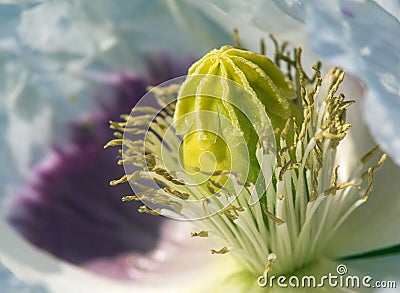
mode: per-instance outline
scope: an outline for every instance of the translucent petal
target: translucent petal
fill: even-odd
[[[304,1],[302,0],[273,0],[274,3],[280,10],[285,12],[291,16],[299,20],[304,22],[306,17],[305,12]]]
[[[275,6],[272,1],[252,0],[246,1],[216,0],[208,0],[200,2],[193,0],[186,1],[197,7],[227,30],[231,31],[236,27],[239,31],[240,38],[245,42],[246,48],[259,51],[257,46],[261,37],[268,38],[268,33],[272,33],[281,40],[290,40],[293,44],[304,45],[305,26],[300,23],[279,10]]]

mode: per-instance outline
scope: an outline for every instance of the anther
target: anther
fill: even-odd
[[[272,253],[270,253],[267,258],[267,263],[262,276],[264,279],[264,281],[267,277],[268,273],[270,270],[272,266],[276,260],[277,258],[276,254]]]

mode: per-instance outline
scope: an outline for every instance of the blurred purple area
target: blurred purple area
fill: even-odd
[[[121,196],[133,194],[128,184],[122,184],[112,188],[109,184],[110,180],[123,176],[123,167],[116,164],[119,155],[116,147],[104,150],[103,146],[113,138],[109,125],[110,120],[120,120],[120,114],[129,113],[134,105],[145,94],[147,85],[156,85],[166,80],[185,74],[188,63],[183,65],[166,58],[148,63],[150,78],[140,78],[129,74],[117,73],[112,76],[112,99],[103,99],[100,92],[98,107],[77,121],[71,122],[69,140],[66,145],[55,147],[42,163],[33,169],[31,177],[19,193],[10,197],[7,217],[9,222],[25,237],[37,246],[64,260],[76,264],[83,264],[93,262],[100,258],[114,258],[127,253],[144,254],[154,249],[157,244],[163,218],[138,213],[137,209],[140,204],[136,202],[122,203]]]

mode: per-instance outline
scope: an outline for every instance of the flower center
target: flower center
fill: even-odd
[[[286,46],[277,49],[275,62],[286,75],[298,97],[290,102],[302,109],[303,118],[288,117],[278,130],[271,124],[251,123],[251,113],[245,113],[258,136],[253,151],[236,151],[242,146],[248,145],[252,140],[245,137],[244,131],[234,131],[242,122],[229,126],[229,115],[218,114],[218,108],[212,113],[202,117],[202,123],[212,121],[215,135],[222,136],[234,155],[228,160],[230,168],[217,160],[215,170],[203,169],[201,164],[189,163],[200,149],[197,144],[182,137],[182,131],[176,135],[173,116],[180,87],[174,82],[153,89],[149,92],[161,106],[161,110],[152,109],[146,106],[136,106],[130,116],[123,116],[125,121],[121,123],[112,122],[111,127],[124,134],[123,138],[114,139],[106,146],[123,145],[121,164],[125,166],[128,175],[111,182],[112,185],[128,181],[136,192],[134,196],[125,196],[122,200],[141,200],[145,204],[138,211],[157,215],[161,215],[194,221],[199,230],[192,233],[191,237],[213,237],[222,247],[210,250],[212,254],[232,254],[248,270],[256,275],[262,274],[266,267],[276,274],[289,273],[301,268],[324,255],[324,246],[350,214],[368,199],[371,191],[374,172],[380,167],[385,159],[385,154],[371,168],[365,165],[379,150],[375,149],[366,155],[348,178],[340,181],[340,166],[335,164],[338,145],[345,137],[350,125],[346,123],[346,108],[354,102],[347,101],[343,95],[336,93],[344,77],[344,72],[337,68],[331,69],[323,79],[318,65],[314,66],[314,77],[309,78],[302,68],[300,60],[301,49],[297,48],[293,54],[286,51]],[[240,167],[247,162],[252,163],[252,155],[258,165],[259,175],[257,180],[249,180],[248,171]],[[183,142],[188,145],[186,161],[181,165],[179,150]],[[209,146],[202,149],[214,153],[223,151],[223,145],[213,144],[211,151]],[[200,116],[184,117],[184,124],[189,126]],[[235,111],[242,106],[233,104]],[[201,184],[193,174],[202,178]],[[229,136],[230,132],[242,134]],[[241,161],[235,168],[236,161]],[[267,115],[265,121],[270,121]]]

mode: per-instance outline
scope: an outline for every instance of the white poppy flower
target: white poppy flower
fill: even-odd
[[[82,260],[108,240],[100,237],[90,244],[90,236],[102,235],[103,230],[95,224],[124,223],[119,217],[113,222],[118,209],[106,209],[93,198],[77,204],[85,212],[80,214],[73,199],[67,203],[68,208],[56,205],[70,194],[82,192],[101,186],[100,181],[91,181],[84,176],[99,178],[114,171],[102,172],[108,165],[96,165],[99,158],[84,138],[89,136],[98,142],[106,137],[98,125],[108,119],[110,101],[126,101],[127,97],[138,98],[146,82],[161,81],[180,72],[163,72],[163,66],[170,68],[175,66],[161,61],[156,74],[148,74],[144,80],[125,73],[107,74],[112,70],[145,74],[144,56],[166,53],[175,58],[197,55],[229,41],[227,36],[233,27],[238,27],[243,44],[254,50],[259,38],[270,32],[280,39],[303,46],[305,64],[311,64],[315,60],[307,44],[306,33],[307,27],[280,12],[265,1],[248,1],[240,4],[228,0],[196,2],[157,1],[155,7],[147,1],[123,2],[122,7],[108,1],[100,1],[94,6],[77,1],[62,4],[49,1],[26,1],[19,5],[3,4],[0,8],[8,18],[6,29],[1,31],[0,47],[2,56],[5,96],[0,107],[3,131],[1,137],[1,157],[6,167],[1,168],[3,193],[12,194],[22,193],[22,201],[12,199],[4,205],[2,210],[21,211],[7,216],[16,223],[23,223],[22,231],[31,218],[35,234],[30,240],[41,244],[50,239],[45,249],[64,260],[55,257],[27,243],[2,220],[1,225],[0,253],[1,261],[23,280],[44,285],[53,292],[197,292],[251,292],[264,291],[257,284],[253,271],[246,270],[240,257],[232,258],[229,253],[223,256],[210,256],[207,249],[213,248],[208,240],[187,238],[193,227],[168,221],[149,224],[149,229],[158,229],[159,233],[134,233],[128,237],[120,237],[147,225],[119,225],[127,232],[109,239],[110,243],[130,243],[139,252],[131,254],[127,248],[118,258],[109,253],[103,258]],[[355,275],[371,275],[376,280],[399,280],[398,271],[399,256],[395,252],[400,241],[398,208],[400,204],[396,191],[400,174],[398,168],[389,160],[375,176],[374,189],[366,202],[347,217],[340,227],[327,241],[322,254],[307,266],[291,267],[290,272],[280,268],[280,272],[301,275],[335,273],[338,264],[343,263]],[[344,179],[359,160],[374,144],[360,118],[362,110],[355,104],[348,115],[353,127],[341,145],[337,159],[344,173],[338,172]],[[84,254],[68,255],[72,235],[65,232],[74,231],[80,235],[89,219],[95,219],[88,229],[84,244],[94,245]],[[363,100],[365,89],[353,78],[339,89],[350,99]],[[110,97],[108,102],[93,113],[94,101],[84,101],[100,83]],[[77,122],[74,127],[72,140],[65,136],[65,123],[87,111],[91,113]],[[312,43],[318,54],[335,64],[346,67],[342,59],[331,59],[326,48]],[[352,71],[365,81],[370,93],[379,90],[365,71]],[[327,19],[312,16],[300,17],[303,6],[295,5],[291,15],[317,23]],[[268,264],[267,251],[257,251],[256,256],[265,254],[265,260],[248,254],[245,263]],[[51,217],[63,214],[71,215],[71,225],[51,221]],[[36,175],[31,175],[31,165],[45,156],[47,151],[51,153],[50,159],[35,168]],[[85,172],[87,164],[78,164],[84,157],[96,162],[89,173]],[[54,199],[42,191],[51,190],[52,195],[58,187],[67,191]],[[63,231],[53,240],[44,231],[59,231]],[[318,228],[318,219],[329,222],[322,213],[310,227]],[[35,215],[43,215],[43,203],[49,204],[45,217],[29,218]],[[21,192],[17,185],[24,181],[29,181],[27,189]],[[111,110],[112,114],[132,105],[119,105]],[[209,19],[218,23],[227,31],[224,35]],[[51,142],[55,142],[60,150],[49,151]],[[286,251],[281,247],[275,268]],[[150,243],[151,250],[140,248],[143,242]],[[127,211],[132,206],[121,207],[122,219]],[[395,108],[379,111],[384,116]],[[383,138],[382,145],[388,152],[387,141]],[[150,240],[137,241],[138,234]],[[90,202],[97,213],[91,215]],[[53,226],[39,222],[47,219]],[[320,36],[330,36],[321,29]],[[327,30],[332,27],[330,22],[324,26]],[[129,92],[130,86],[135,86],[134,93]],[[71,167],[65,162],[77,161]],[[307,239],[298,244],[311,244]],[[363,64],[370,65],[369,60],[363,59]],[[255,234],[254,241],[258,243],[260,239]],[[66,99],[70,95],[77,95],[71,100]],[[392,74],[389,67],[384,73]],[[111,193],[127,192],[122,189]],[[318,32],[310,34],[312,40]],[[390,126],[388,131],[398,131]],[[80,216],[87,220],[80,222]],[[323,15],[319,10],[315,15]]]

